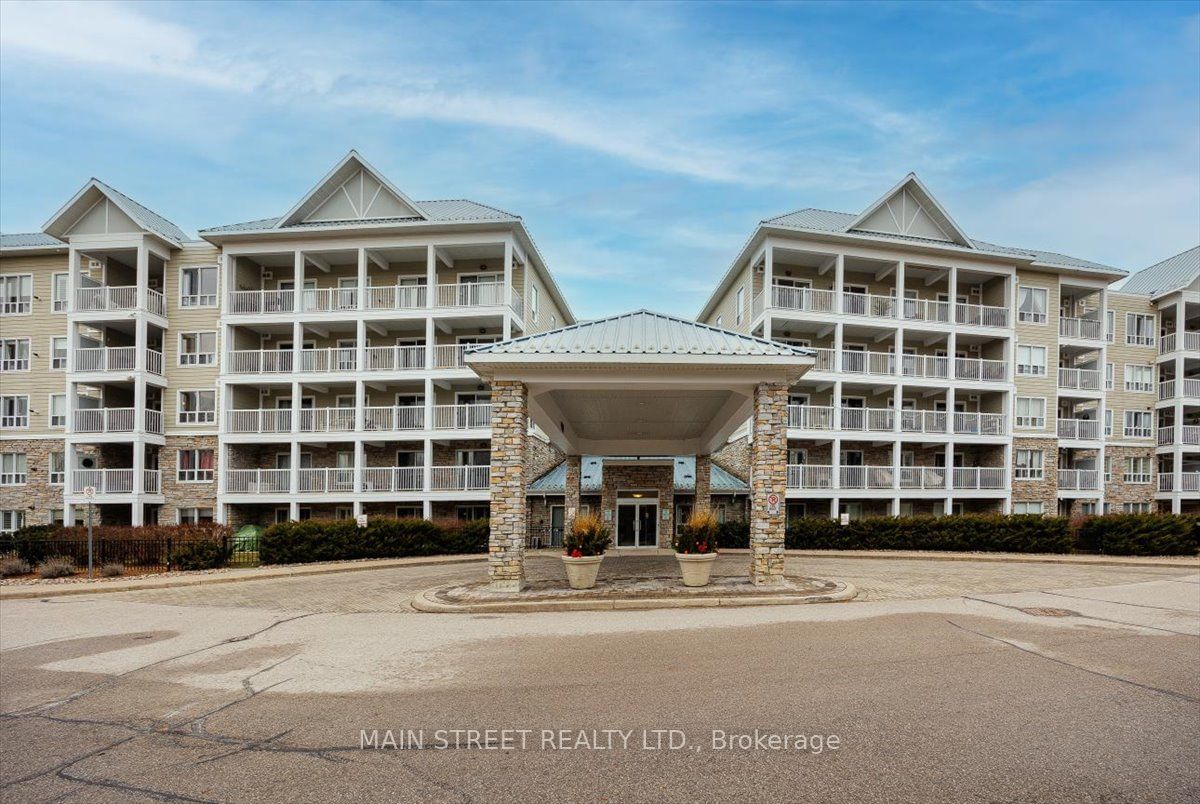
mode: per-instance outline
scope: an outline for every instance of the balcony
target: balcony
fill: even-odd
[[[788,427],[797,429],[821,431],[829,431],[835,428],[835,409],[831,406],[788,405]]]
[[[767,305],[772,309],[829,314],[841,314],[881,319],[934,322],[944,324],[956,323],[970,326],[1004,328],[1009,326],[1009,312],[1008,307],[960,303],[954,305],[954,315],[952,320],[950,303],[945,301],[914,299],[904,299],[899,304],[894,296],[862,293],[841,292],[800,287],[772,285],[768,299],[760,291],[752,301],[751,312],[754,317],[762,313]]]
[[[151,288],[145,288],[145,307],[139,306],[138,290],[137,286],[113,286],[99,285],[76,289],[74,312],[90,313],[99,312],[130,312],[139,310],[161,316],[165,316],[165,304],[163,294]]]
[[[953,415],[954,419],[954,434],[993,436],[1005,435],[1008,431],[1006,414],[986,413],[955,412]]]
[[[476,308],[508,306],[519,316],[523,315],[524,301],[518,290],[500,282],[441,284],[434,286],[432,295],[426,285],[397,285],[378,287],[368,287],[365,294],[357,287],[347,287],[294,290],[241,290],[229,292],[227,314],[232,315],[248,315],[309,313],[320,314],[357,310],[382,311],[401,311],[429,309],[431,300],[436,308]]]
[[[353,493],[355,489],[355,470],[351,468],[300,468],[297,473],[299,482],[298,493],[321,493],[334,492]]]
[[[93,347],[79,348],[75,350],[75,371],[85,373],[99,373],[116,371],[127,372],[135,370],[137,347],[127,346],[125,347]],[[162,352],[146,348],[146,371],[159,376],[163,375],[163,357]]]
[[[72,432],[76,434],[97,434],[132,433],[136,432],[136,408],[94,408],[75,410]],[[149,434],[163,435],[163,417],[161,411],[145,409],[142,429]]]
[[[1095,341],[1099,342],[1104,340],[1104,329],[1101,320],[1067,317],[1060,317],[1060,338]]]
[[[1009,309],[1005,307],[974,304],[956,303],[955,308],[955,323],[974,326],[1003,328],[1009,326]]]
[[[363,493],[379,493],[417,491],[423,491],[424,467],[387,467],[379,468],[372,467],[363,469]]]
[[[1180,473],[1179,492],[1200,492],[1200,472],[1184,472]],[[1175,473],[1160,473],[1158,477],[1158,492],[1171,492],[1175,491]]]
[[[97,495],[132,495],[135,491],[135,470],[131,468],[114,468],[110,469],[82,469],[71,472],[70,494],[82,494],[86,488],[92,487]],[[142,494],[161,494],[161,475],[160,470],[143,470]]]
[[[490,464],[481,466],[434,466],[431,470],[431,491],[482,491],[490,489]]]
[[[1057,432],[1058,438],[1066,440],[1099,440],[1101,436],[1101,423],[1097,420],[1075,419],[1062,418],[1057,421]]]
[[[844,407],[839,411],[840,415],[839,429],[843,431],[878,432],[890,432],[894,430],[895,422],[895,410],[891,408],[850,408]]]
[[[1176,351],[1180,343],[1178,333],[1173,332],[1163,336],[1160,340],[1159,347],[1159,354],[1168,354]],[[1184,351],[1200,351],[1200,332],[1190,331],[1184,331],[1182,344]]]
[[[948,425],[948,414],[944,411],[914,410],[902,410],[901,415],[901,431],[907,433],[917,433],[946,434]]]
[[[1176,443],[1187,446],[1200,446],[1200,425],[1184,425],[1180,426],[1166,426],[1157,428],[1157,446],[1172,446]]]
[[[802,490],[943,490],[947,489],[947,469],[940,467],[882,466],[843,466],[835,473],[832,466],[825,465],[792,464],[787,467],[787,488]],[[1001,467],[958,467],[953,470],[951,488],[955,490],[1003,490],[1005,486],[1005,469]],[[835,488],[832,480],[836,475],[839,482]]]
[[[1095,469],[1059,469],[1057,474],[1059,491],[1078,491],[1097,490],[1101,489],[1100,480],[1100,471]]]
[[[1058,368],[1058,388],[1064,390],[1100,391],[1103,373],[1097,370],[1073,368]]]
[[[372,346],[366,348],[366,370],[377,372],[392,372],[414,370],[422,370],[426,368],[427,347],[423,345],[395,345],[393,346]]]
[[[301,410],[296,433],[313,433],[393,432],[425,430],[426,425],[425,407],[416,405],[404,406],[377,406],[364,408],[361,428],[356,422],[356,407],[307,408]],[[241,409],[226,411],[226,427],[229,434],[279,434],[292,432],[292,409]],[[433,406],[433,429],[444,430],[490,429],[492,408],[488,403]]]
[[[817,348],[813,371],[824,371],[883,377],[925,378],[943,380],[951,378],[951,362],[948,356],[902,354],[899,361],[893,352],[875,352],[843,350],[838,361],[835,349]],[[974,358],[955,358],[953,364],[953,379],[1002,383],[1007,381],[1008,369],[1006,361]]]
[[[361,472],[361,488],[356,488],[356,469],[348,467],[299,468],[296,473],[298,484],[296,489],[291,488],[291,471],[287,469],[237,469],[223,471],[224,493],[235,494],[289,495],[294,494],[378,494],[431,491],[487,491],[490,487],[490,465],[476,466],[435,466],[430,468],[431,486],[428,490],[424,486],[425,467],[362,467]]]
[[[1178,393],[1184,398],[1200,398],[1200,378],[1185,378],[1181,381],[1177,380],[1167,380],[1160,383],[1158,397],[1160,401],[1174,399]]]
[[[815,431],[874,432],[894,432],[897,412],[892,408],[857,408],[824,406],[790,405],[788,409],[788,426],[795,429]],[[1006,414],[956,412],[953,416],[953,433],[965,435],[1002,436],[1008,433],[1008,421]],[[940,411],[901,410],[899,419],[901,432],[914,433],[946,434],[949,421],[948,413]]]

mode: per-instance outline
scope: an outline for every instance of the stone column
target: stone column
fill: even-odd
[[[569,531],[579,511],[581,488],[581,456],[575,455],[567,455],[566,461],[565,497],[564,502],[565,511],[564,526]]]
[[[711,510],[711,457],[707,455],[697,455],[695,466],[695,489],[693,509],[695,513],[707,512]]]
[[[751,502],[750,535],[751,556],[750,579],[753,584],[759,586],[778,584],[783,580],[784,564],[785,508],[787,446],[787,385],[778,383],[759,383],[754,390],[753,401],[751,455]],[[776,512],[769,513],[768,496],[774,494],[779,498]]]
[[[527,389],[523,382],[500,380],[492,384],[492,416],[489,563],[490,589],[499,592],[518,592],[525,586],[523,565],[527,518],[525,453],[528,415]]]

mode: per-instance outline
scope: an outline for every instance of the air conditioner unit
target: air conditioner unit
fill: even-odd
[[[977,402],[981,399],[978,394],[972,394],[968,396],[968,401],[973,402]]]
[[[273,279],[273,272],[268,270],[264,270],[261,275],[262,280],[269,280]]]
[[[100,270],[104,267],[100,260],[93,260],[88,261],[88,268],[89,272],[94,271]]]
[[[972,287],[970,291],[970,296],[981,296],[983,290],[979,287]]]

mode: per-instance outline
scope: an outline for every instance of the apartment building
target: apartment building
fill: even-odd
[[[105,522],[138,524],[221,519],[233,524],[367,513],[424,517],[486,516],[489,485],[490,391],[462,361],[465,348],[573,323],[573,315],[519,216],[470,200],[413,201],[353,151],[281,216],[205,229],[193,240],[168,220],[98,180],[91,180],[35,234],[5,235],[0,245],[0,339],[3,349],[0,401],[0,507],[3,530],[44,521],[76,521],[89,500]]]
[[[1191,479],[1189,453],[1155,443],[1177,431],[1156,432],[1155,421],[1189,423],[1186,397],[1164,402],[1158,376],[1183,377],[1196,370],[1179,349],[1161,354],[1160,306],[1177,298],[1110,290],[1126,271],[1057,253],[996,245],[968,236],[916,175],[910,174],[858,214],[803,208],[761,222],[697,317],[701,322],[816,350],[816,366],[791,389],[788,408],[788,517],[979,512],[1067,514],[1150,510],[1158,497],[1165,507],[1179,511]],[[1155,454],[1175,456],[1176,475],[1164,487]],[[1181,306],[1170,319],[1171,332],[1197,328]],[[1172,404],[1174,419],[1162,418]]]

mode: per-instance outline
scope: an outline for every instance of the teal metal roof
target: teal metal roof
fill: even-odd
[[[528,494],[564,494],[566,487],[566,462],[563,461],[530,484],[527,489]],[[582,494],[597,494],[601,492],[604,458],[595,456],[582,456],[580,488]],[[745,494],[749,492],[749,486],[739,478],[716,464],[711,462],[710,487],[711,493],[736,494]],[[676,456],[674,460],[675,492],[693,492],[695,488],[695,472],[696,460],[694,456]],[[661,457],[641,460],[665,460]],[[632,458],[621,458],[621,460],[637,460]]]
[[[1123,293],[1137,294],[1155,296],[1188,287],[1200,277],[1200,246],[1197,246],[1139,271],[1127,279],[1117,290]]]

